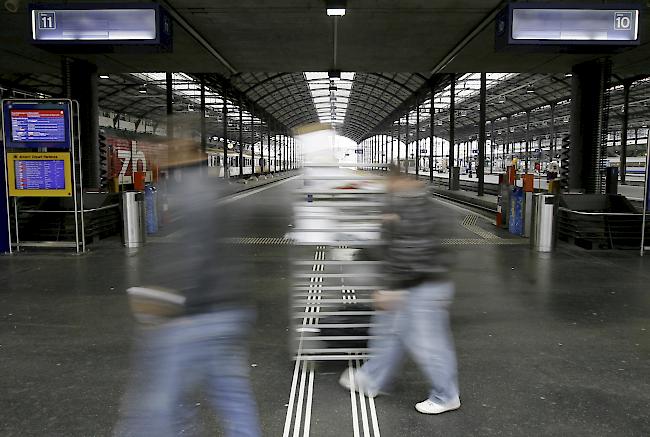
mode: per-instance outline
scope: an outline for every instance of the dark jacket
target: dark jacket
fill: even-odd
[[[167,236],[162,238],[160,243],[148,248],[152,254],[155,274],[150,282],[181,292],[186,298],[186,309],[188,313],[210,312],[226,306],[239,306],[251,304],[251,290],[247,282],[247,255],[245,246],[233,244],[232,238],[240,236],[248,220],[245,211],[239,208],[239,201],[220,205],[223,191],[223,181],[210,177],[198,167],[185,167],[171,171],[167,189],[171,222],[167,229]]]
[[[441,280],[447,277],[448,261],[439,237],[441,231],[434,204],[432,199],[425,187],[418,184],[413,184],[408,189],[392,192],[388,195],[386,212],[389,217],[384,223],[382,231],[385,243],[384,258],[386,265],[386,280],[388,288],[396,290],[414,287],[429,280]]]

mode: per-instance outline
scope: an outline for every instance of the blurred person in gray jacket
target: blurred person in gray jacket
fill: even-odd
[[[207,175],[204,155],[196,151],[196,143],[177,141],[170,145],[170,159],[168,193],[173,214],[167,237],[160,243],[151,243],[143,248],[139,272],[142,284],[155,284],[129,289],[135,316],[151,323],[140,329],[131,378],[120,412],[120,419],[114,430],[115,436],[168,436],[201,434],[200,411],[206,407],[217,415],[226,436],[257,437],[261,435],[256,404],[250,384],[247,340],[255,318],[250,289],[247,282],[245,246],[230,244],[231,238],[239,236],[250,212],[243,210],[237,202],[218,204],[223,192],[223,182]]]
[[[378,311],[373,320],[375,327],[371,329],[372,340],[369,345],[372,356],[357,372],[345,370],[338,381],[346,388],[364,392],[368,397],[374,397],[388,389],[401,363],[403,356],[408,353],[428,379],[430,386],[429,397],[415,406],[418,411],[425,414],[437,414],[460,408],[456,356],[450,327],[449,310],[455,289],[448,277],[448,258],[443,251],[438,236],[441,232],[434,203],[424,184],[416,180],[400,175],[394,168],[388,181],[387,207],[382,230],[384,242],[383,256],[386,270],[385,281],[387,290],[375,292],[375,305]]]

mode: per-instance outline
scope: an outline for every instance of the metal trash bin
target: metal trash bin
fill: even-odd
[[[145,202],[145,194],[141,191],[125,191],[122,196],[122,214],[123,226],[122,235],[124,247],[134,248],[143,246],[146,240],[146,225]]]
[[[558,207],[557,196],[546,194],[534,194],[533,199],[532,230],[530,240],[531,246],[535,251],[542,252],[552,252],[556,246],[557,228],[557,213]]]

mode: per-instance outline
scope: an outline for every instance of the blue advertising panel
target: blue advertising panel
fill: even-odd
[[[520,236],[524,235],[524,202],[525,194],[522,187],[515,187],[512,191],[510,198],[509,233]]]
[[[6,185],[5,161],[4,150],[0,155],[0,253],[8,253],[10,250],[9,219],[9,215],[6,192],[7,183]]]
[[[7,150],[20,149],[32,149],[43,148],[65,150],[70,150],[71,140],[71,134],[70,105],[69,101],[62,101],[58,102],[52,101],[44,102],[7,100],[3,102],[3,121],[5,146]]]

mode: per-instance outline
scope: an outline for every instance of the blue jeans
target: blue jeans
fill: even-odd
[[[114,432],[115,436],[163,436],[192,435],[193,417],[198,408],[198,400],[192,398],[199,389],[203,393],[219,417],[226,436],[261,437],[256,403],[249,382],[249,366],[247,354],[246,337],[254,318],[254,310],[236,308],[178,318],[159,326],[144,329],[141,347],[137,350],[134,374],[122,407],[121,418]]]
[[[378,312],[374,319],[376,326],[370,332],[374,337],[369,346],[373,355],[362,367],[359,372],[359,379],[368,393],[375,394],[388,388],[406,352],[411,356],[429,381],[431,387],[428,399],[438,403],[446,403],[458,397],[457,366],[455,350],[451,333],[448,309],[453,299],[454,287],[452,282],[427,282],[408,290],[408,294],[395,310]]]

